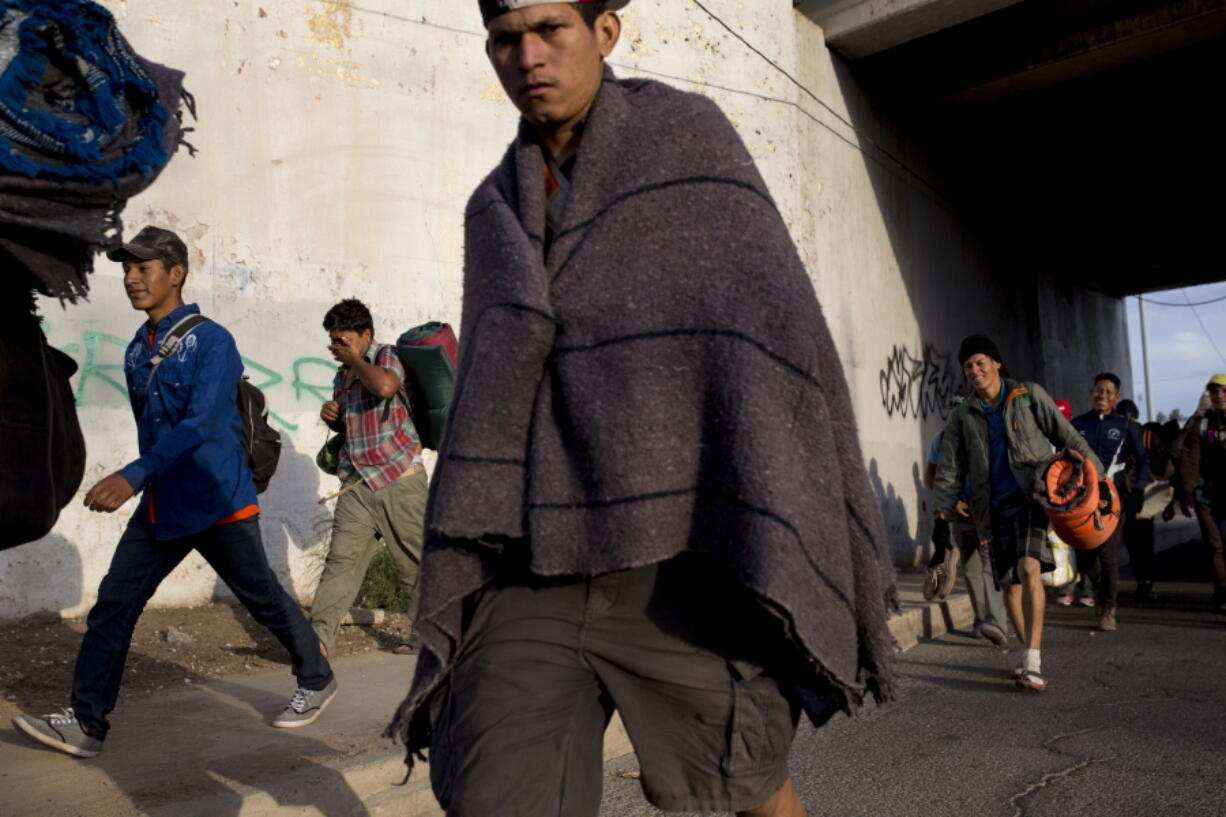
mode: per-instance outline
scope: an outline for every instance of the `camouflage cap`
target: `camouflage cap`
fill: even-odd
[[[479,0],[480,9],[483,17],[483,23],[487,26],[492,19],[503,14],[520,9],[538,5],[561,2],[568,2],[576,4],[603,2],[604,7],[608,10],[619,10],[628,4],[629,0]]]
[[[130,241],[108,251],[106,256],[112,261],[121,261],[128,257],[144,260],[160,259],[169,267],[180,265],[188,269],[188,255],[186,246],[175,232],[152,226],[146,226]]]

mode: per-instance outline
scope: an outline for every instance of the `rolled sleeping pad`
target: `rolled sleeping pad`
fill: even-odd
[[[1148,484],[1145,489],[1142,509],[1137,515],[1137,519],[1151,519],[1160,516],[1174,497],[1174,488],[1168,480],[1158,480]]]
[[[1107,480],[1110,493],[1110,506],[1106,512],[1100,512],[1099,474],[1096,467],[1076,450],[1066,449],[1051,456],[1037,467],[1032,496],[1046,511],[1059,538],[1073,549],[1088,550],[1101,546],[1115,531],[1121,517],[1121,502],[1113,481]]]
[[[454,389],[456,370],[457,342],[454,332],[449,324],[434,321],[407,330],[399,338],[395,348],[406,373],[410,407],[414,424],[424,447],[437,450],[442,437],[448,408]]]

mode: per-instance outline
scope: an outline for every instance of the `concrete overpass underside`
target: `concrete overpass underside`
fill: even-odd
[[[1226,3],[1219,0],[835,0],[798,0],[795,7],[823,26],[827,42],[899,127],[907,128],[932,159],[932,169],[951,196],[973,208],[984,232],[1039,258],[1046,269],[1081,286],[1115,296],[1226,279],[1226,249],[1221,241],[1226,155],[1222,112],[1226,109]]]

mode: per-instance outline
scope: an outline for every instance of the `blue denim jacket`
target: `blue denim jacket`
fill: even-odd
[[[153,497],[156,520],[154,527],[157,540],[167,540],[202,531],[224,518],[257,502],[257,495],[242,444],[240,418],[236,407],[237,389],[243,367],[234,339],[226,329],[212,321],[200,324],[160,366],[147,390],[146,385],[154,353],[148,342],[148,324],[141,324],[125,355],[125,372],[130,399],[137,425],[140,457],[119,472],[142,497],[138,513],[149,519],[149,500]],[[177,321],[200,310],[194,303],[178,308],[157,323],[154,350]]]

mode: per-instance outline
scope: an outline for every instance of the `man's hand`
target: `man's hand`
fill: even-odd
[[[328,423],[335,423],[340,419],[341,413],[341,408],[339,403],[335,401],[328,401],[323,404],[321,408],[320,415],[321,419]]]
[[[969,505],[964,499],[958,499],[956,505],[955,510],[958,515],[963,518],[970,518],[971,514],[971,510]]]
[[[344,338],[337,338],[336,341],[328,345],[327,348],[335,360],[344,365],[352,367],[362,358],[353,347],[349,346]]]
[[[92,511],[112,513],[134,496],[135,491],[125,478],[118,474],[112,474],[94,485],[87,493],[84,499],[84,504]]]
[[[1112,486],[1109,480],[1105,479],[1099,481],[1099,503],[1098,508],[1100,512],[1109,512],[1112,504]]]

